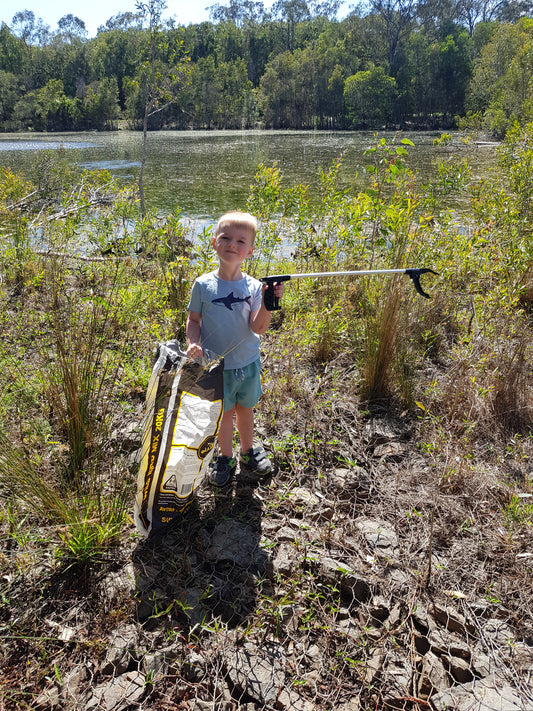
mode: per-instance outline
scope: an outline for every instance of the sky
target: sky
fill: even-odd
[[[109,18],[119,13],[135,11],[135,0],[89,0],[87,5],[83,3],[74,3],[70,0],[10,0],[0,0],[0,26],[3,22],[10,26],[14,15],[18,12],[25,10],[30,10],[34,12],[36,18],[40,18],[55,32],[59,18],[71,13],[84,21],[89,37],[94,37],[99,26],[104,25]],[[177,23],[185,25],[207,21],[209,17],[208,7],[216,4],[227,5],[226,0],[167,0],[167,8],[163,15],[163,19],[169,19],[174,16]],[[266,8],[271,6],[274,0],[262,2]]]

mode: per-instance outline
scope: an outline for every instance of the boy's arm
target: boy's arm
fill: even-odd
[[[259,335],[264,334],[269,328],[272,316],[272,311],[267,310],[264,303],[264,296],[265,292],[268,287],[265,283],[262,289],[262,300],[260,308],[252,313],[250,317],[250,326],[253,332]],[[282,283],[275,283],[273,287],[274,288],[274,292],[277,298],[281,298],[283,294],[285,285]]]
[[[189,310],[186,327],[187,347],[186,353],[189,358],[199,358],[203,357],[203,350],[201,344],[201,322],[202,320],[201,313],[190,311]]]

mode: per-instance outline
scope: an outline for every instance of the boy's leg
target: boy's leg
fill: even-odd
[[[232,478],[236,467],[236,460],[233,456],[233,419],[235,408],[232,408],[223,413],[218,434],[218,443],[220,452],[219,456],[215,457],[209,466],[209,479],[211,484],[217,487],[222,488],[231,483]]]
[[[242,452],[246,452],[253,447],[254,427],[254,413],[253,408],[242,407],[238,402],[235,407],[237,429],[239,433],[241,448]]]
[[[264,477],[269,474],[272,468],[265,451],[261,446],[253,447],[254,431],[254,412],[253,408],[245,408],[237,403],[235,407],[238,431],[240,436],[241,448],[240,462],[247,470],[253,472],[260,477]]]
[[[221,456],[232,457],[233,451],[233,418],[235,411],[235,407],[230,410],[227,410],[223,415],[221,421],[218,434],[218,442]]]

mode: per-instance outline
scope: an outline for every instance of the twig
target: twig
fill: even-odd
[[[38,192],[38,188],[27,195],[23,197],[20,201],[14,204],[7,206],[7,210],[12,210],[16,209],[25,203],[27,200]]]

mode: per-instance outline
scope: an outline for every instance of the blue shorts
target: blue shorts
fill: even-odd
[[[224,370],[223,374],[224,392],[224,412],[231,410],[237,403],[243,407],[248,408],[254,407],[262,393],[260,374],[260,359],[257,360],[243,368]]]

